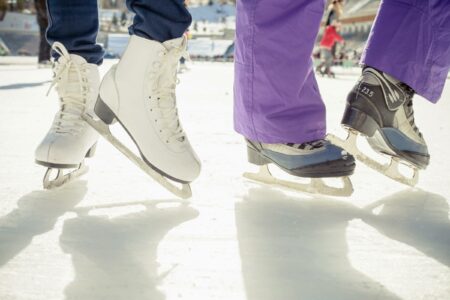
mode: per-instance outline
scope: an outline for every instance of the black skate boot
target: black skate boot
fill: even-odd
[[[248,159],[250,163],[257,165],[264,165],[273,163],[286,172],[294,176],[312,178],[325,178],[349,176],[353,174],[355,167],[355,161],[352,155],[348,154],[341,148],[332,144],[326,140],[318,140],[301,144],[288,143],[286,144],[266,144],[247,140]]]
[[[260,166],[260,173],[245,173],[244,176],[253,180],[269,184],[273,184],[309,193],[315,193],[334,196],[350,196],[353,191],[352,185],[348,176],[352,175],[355,168],[355,161],[353,157],[342,149],[326,140],[319,140],[298,144],[291,143],[283,144],[268,144],[247,140],[248,160],[251,164]],[[296,177],[303,177],[312,179],[309,184],[305,184],[295,181],[285,181],[272,176],[268,168],[268,164],[273,164],[285,172]],[[327,184],[322,180],[324,178],[339,178],[343,183],[342,188],[334,187]]]
[[[429,163],[430,158],[425,140],[415,124],[412,99],[414,95],[414,90],[405,84],[382,72],[370,67],[365,67],[358,82],[348,96],[345,112],[341,123],[353,136],[353,145],[342,146],[347,150],[369,166],[400,182],[410,185],[416,185],[418,178],[418,169],[425,169]],[[356,147],[356,137],[359,133],[364,135],[373,149],[378,152],[390,156],[392,160],[389,166],[378,165],[372,160],[362,154]],[[414,174],[413,179],[407,179],[396,170],[395,172],[393,167],[398,167],[398,163],[402,163],[412,167]],[[347,142],[351,139],[349,135]]]

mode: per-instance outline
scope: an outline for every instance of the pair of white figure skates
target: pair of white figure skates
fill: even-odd
[[[60,100],[60,110],[56,115],[50,130],[36,150],[36,162],[48,168],[44,178],[44,188],[52,188],[60,186],[87,172],[87,168],[84,163],[85,158],[94,155],[99,133],[144,171],[172,193],[182,198],[188,198],[192,194],[189,183],[200,175],[201,163],[191,146],[179,120],[176,103],[177,66],[180,58],[187,55],[186,48],[187,41],[184,37],[160,43],[133,35],[119,63],[111,68],[101,82],[97,65],[87,63],[85,59],[77,55],[69,54],[62,44],[56,42],[52,48],[60,55],[54,66],[54,79],[52,85],[56,87]],[[339,196],[349,196],[353,190],[348,176],[352,174],[355,167],[353,156],[326,140],[321,140],[302,144],[264,144],[248,140],[249,162],[261,166],[261,172],[257,174],[245,174],[248,178],[271,184],[277,184],[302,191]],[[110,133],[109,127],[115,120],[119,122],[135,143],[140,153],[140,157],[131,151]],[[271,163],[296,176],[313,178],[310,184],[301,184],[279,180],[272,176],[266,167]],[[343,177],[344,187],[336,188],[328,186],[320,179],[324,177]],[[352,153],[353,148],[349,146],[349,152]],[[344,124],[351,128],[353,124]],[[336,143],[340,142],[331,138]],[[406,183],[412,182],[399,180]]]
[[[200,161],[192,148],[179,120],[177,111],[175,89],[177,82],[177,68],[180,57],[185,56],[187,39],[183,37],[161,43],[133,35],[120,62],[109,70],[101,83],[97,65],[87,63],[85,59],[77,55],[69,54],[62,44],[56,42],[52,47],[60,56],[54,67],[54,84],[59,95],[61,105],[50,130],[36,150],[35,157],[37,163],[48,167],[44,180],[44,188],[50,188],[62,185],[86,172],[87,168],[83,162],[86,157],[90,157],[94,154],[99,132],[131,160],[161,184],[179,197],[188,198],[191,194],[189,183],[198,177],[201,167]],[[137,156],[113,136],[107,127],[115,121],[119,122],[128,133],[139,150],[141,158]],[[64,175],[64,169],[75,170]],[[56,169],[56,175],[50,174]]]

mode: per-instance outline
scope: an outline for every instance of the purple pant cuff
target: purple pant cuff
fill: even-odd
[[[251,128],[250,128],[236,124],[235,127],[235,131],[242,135],[246,138],[258,142],[275,144],[280,143],[294,143],[298,144],[317,140],[325,138],[326,134],[326,129],[318,129],[314,131],[310,131],[307,133],[299,131],[294,133],[286,131],[286,133],[279,135],[274,136],[267,133],[256,132]]]
[[[446,14],[436,8],[430,8],[427,1],[420,2],[405,0],[407,1],[385,0],[382,4],[364,52],[361,63],[378,69],[411,86],[417,93],[433,103],[437,102],[441,96],[450,66],[450,25],[448,28],[442,25],[446,22]],[[440,9],[450,9],[450,4],[440,1],[441,5],[446,5]]]

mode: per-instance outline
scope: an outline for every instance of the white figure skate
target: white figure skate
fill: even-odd
[[[85,157],[92,157],[95,151],[98,134],[82,119],[82,115],[92,109],[98,94],[100,79],[97,65],[87,63],[85,59],[78,55],[70,54],[61,43],[55,42],[51,48],[61,55],[53,67],[54,77],[50,90],[55,85],[60,101],[60,109],[55,116],[52,126],[43,140],[35,151],[35,163],[48,167],[43,182],[44,188],[49,189],[60,186],[86,173],[88,169],[84,162]],[[56,170],[56,176],[51,175]]]
[[[189,183],[198,177],[201,167],[200,161],[191,146],[179,120],[177,111],[175,89],[177,82],[177,68],[179,59],[186,53],[186,38],[179,38],[161,43],[132,35],[126,50],[120,62],[112,68],[105,76],[101,84],[99,97],[95,107],[95,113],[100,120],[86,114],[85,119],[101,134],[119,150],[145,172],[168,190],[181,198],[187,198],[191,196],[191,191]],[[117,120],[122,125],[137,146],[141,157],[137,156],[112,135],[108,126]],[[177,187],[172,181],[182,185]]]

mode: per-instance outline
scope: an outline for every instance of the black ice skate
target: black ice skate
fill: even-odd
[[[412,186],[416,185],[418,181],[418,169],[426,169],[430,158],[425,140],[415,124],[412,103],[414,92],[410,87],[386,74],[371,67],[366,67],[360,79],[348,96],[347,103],[342,122],[343,127],[350,132],[345,142],[330,134],[329,139],[353,154],[356,158],[372,168],[399,182]],[[371,147],[379,153],[391,157],[391,163],[384,165],[368,157],[357,148],[356,141],[358,133],[365,136]],[[398,171],[399,163],[409,166],[414,173],[412,177],[406,177]]]
[[[341,148],[332,144],[326,140],[318,140],[301,144],[270,144],[255,142],[247,140],[248,159],[250,163],[260,166],[259,173],[245,173],[243,177],[267,184],[272,184],[308,193],[336,196],[351,196],[353,189],[350,179],[347,177],[352,174],[355,168],[355,159]],[[268,169],[268,164],[273,164],[287,173],[294,176],[299,177],[311,178],[311,182],[307,184],[275,178]],[[343,187],[335,187],[328,185],[322,180],[324,178],[341,178],[343,182]]]

